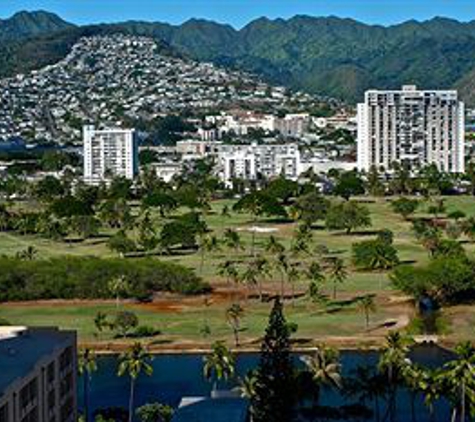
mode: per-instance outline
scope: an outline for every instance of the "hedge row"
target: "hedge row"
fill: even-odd
[[[41,299],[99,299],[112,298],[113,294],[108,287],[110,280],[119,276],[125,276],[129,282],[130,286],[129,292],[124,296],[140,299],[150,298],[153,292],[161,291],[185,294],[199,294],[210,290],[210,286],[197,277],[193,271],[180,265],[151,259],[126,260],[122,259],[103,259],[91,257],[66,257],[27,261],[14,258],[0,257],[0,301],[36,300]]]

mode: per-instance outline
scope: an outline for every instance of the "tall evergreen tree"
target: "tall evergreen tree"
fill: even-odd
[[[253,418],[253,422],[288,422],[293,420],[295,399],[294,394],[294,375],[293,366],[290,354],[290,340],[291,330],[283,314],[283,307],[280,299],[276,299],[270,315],[267,330],[261,348],[261,355],[254,394],[251,400]]]

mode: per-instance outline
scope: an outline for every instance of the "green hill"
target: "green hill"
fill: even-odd
[[[149,36],[159,39],[172,50],[199,60],[208,60],[219,64],[257,73],[269,81],[336,97],[352,102],[359,100],[364,90],[371,87],[392,88],[405,84],[414,83],[424,88],[440,88],[459,87],[463,98],[475,103],[475,22],[463,23],[451,19],[437,18],[423,22],[411,21],[388,27],[364,24],[354,20],[329,17],[294,16],[291,20],[258,18],[240,30],[210,21],[193,19],[177,26],[167,24],[130,21],[122,23],[84,27],[75,27],[44,11],[31,14],[23,12],[8,20],[0,21],[0,40],[8,40],[0,46],[0,76],[6,76],[32,69],[54,62],[66,54],[72,44],[81,36],[89,34],[119,32]],[[29,14],[36,17],[39,13],[44,19],[28,19]],[[5,29],[16,26],[16,30]]]
[[[45,11],[38,11],[36,12],[21,12],[17,13],[10,18],[5,20],[0,20],[0,42],[17,41],[26,38],[54,32],[74,27],[74,25],[66,22],[56,15]]]

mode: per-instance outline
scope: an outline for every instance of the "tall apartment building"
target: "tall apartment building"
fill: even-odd
[[[61,331],[51,328],[0,327],[0,422],[77,422],[77,365],[76,336],[75,332]]]
[[[84,126],[83,131],[84,155],[84,182],[91,184],[98,184],[102,181],[108,181],[115,176],[120,176],[129,179],[133,179],[138,173],[138,144],[134,130],[118,129],[113,129],[97,130],[92,126]]]
[[[453,173],[464,173],[464,104],[458,100],[457,91],[417,90],[416,86],[403,86],[401,90],[388,91],[370,90],[365,93],[365,102],[358,105],[358,146],[357,157],[359,169],[368,171],[371,166],[381,167],[390,172],[392,162],[404,163],[412,170],[434,163],[441,171]]]
[[[300,173],[300,153],[297,144],[284,144],[274,145],[270,144],[260,145],[255,143],[248,145],[222,145],[218,146],[218,160],[221,170],[221,179],[228,185],[232,184],[232,180],[237,178],[247,180],[255,180],[266,179],[278,176],[283,175],[287,178],[296,180]]]

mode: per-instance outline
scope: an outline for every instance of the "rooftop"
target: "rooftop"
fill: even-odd
[[[247,399],[237,398],[209,398],[201,397],[203,398],[183,399],[180,407],[176,412],[172,421],[175,422],[244,422],[248,421],[248,411],[249,405]]]
[[[33,370],[38,362],[43,358],[51,354],[58,349],[69,345],[76,335],[72,332],[68,331],[60,331],[54,328],[37,328],[15,327],[0,327],[0,395],[1,397],[8,387],[16,380],[24,377]]]

